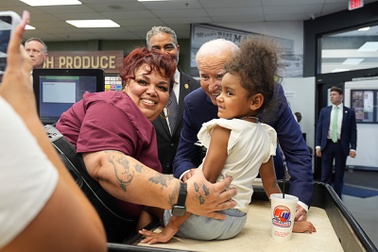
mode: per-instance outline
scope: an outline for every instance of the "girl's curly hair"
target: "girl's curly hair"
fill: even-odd
[[[279,46],[272,39],[267,37],[254,35],[245,39],[241,43],[239,52],[225,64],[225,70],[231,74],[236,75],[240,77],[242,87],[249,91],[250,97],[260,92],[264,97],[264,102],[258,112],[262,116],[263,112],[269,110],[270,113],[274,107],[272,99],[274,94],[275,88],[277,88],[277,74],[278,70],[281,66],[279,62]]]

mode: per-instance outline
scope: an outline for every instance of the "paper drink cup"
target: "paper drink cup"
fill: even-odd
[[[271,206],[271,218],[272,222],[271,231],[271,236],[274,240],[281,241],[287,241],[291,239],[295,216],[296,210],[296,206],[298,201],[298,197],[288,194],[284,194],[284,198],[282,193],[270,194]]]

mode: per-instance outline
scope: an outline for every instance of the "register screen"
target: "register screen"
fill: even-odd
[[[96,92],[96,76],[40,76],[39,83],[40,87],[40,91],[39,112],[40,118],[43,123],[55,123],[59,118],[61,114],[67,110],[76,102],[82,99],[83,95],[86,91],[91,92]]]

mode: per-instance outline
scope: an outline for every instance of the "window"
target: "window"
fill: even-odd
[[[321,46],[321,74],[328,73],[341,72],[365,69],[374,68],[378,66],[378,25],[372,25],[370,26],[365,26],[352,30],[344,32],[340,32],[322,36],[320,40]]]

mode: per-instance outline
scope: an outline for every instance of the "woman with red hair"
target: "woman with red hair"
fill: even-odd
[[[123,88],[121,92],[111,92],[85,93],[82,99],[61,115],[56,127],[71,143],[82,157],[89,175],[99,183],[104,190],[117,200],[117,205],[127,218],[137,221],[145,205],[167,209],[171,209],[177,203],[180,181],[168,175],[161,174],[162,169],[158,156],[156,133],[152,123],[161,113],[169,98],[169,93],[172,89],[176,64],[168,55],[150,51],[145,48],[137,48],[124,58],[124,66],[120,73],[123,83]],[[220,184],[211,184],[204,178],[203,174],[198,174],[197,178],[186,184],[188,196],[186,202],[186,210],[211,217],[224,218],[221,214],[214,212],[233,206],[234,202],[224,202],[236,192],[223,192],[230,180]],[[123,232],[115,231],[116,222],[108,224],[104,223],[109,240],[113,242],[121,242],[130,231],[135,229],[135,223],[124,228]],[[205,202],[198,202],[201,196],[206,198]],[[203,189],[199,191],[194,190],[199,184]],[[210,190],[211,194],[206,196],[206,190]]]

